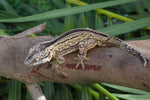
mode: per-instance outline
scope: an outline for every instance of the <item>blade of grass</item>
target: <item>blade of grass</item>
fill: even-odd
[[[144,4],[149,12],[150,14],[150,2],[147,0],[142,0]]]
[[[60,84],[59,84],[55,86],[56,90],[55,93],[54,97],[55,95],[55,99],[53,100],[61,100],[62,99],[61,86]]]
[[[137,20],[125,23],[120,24],[118,25],[114,25],[110,27],[102,28],[104,29],[99,29],[97,30],[108,34],[112,36],[118,35],[124,33],[136,30],[150,25],[150,17],[145,17],[147,18],[144,18]]]
[[[4,19],[4,18],[6,19],[9,18],[7,19],[12,18],[19,17],[21,16],[17,15],[7,12],[3,11],[0,11],[0,19]]]
[[[148,30],[142,29],[140,33],[141,33],[141,36],[146,36],[147,35],[147,31]]]
[[[96,14],[95,23],[95,29],[100,29],[104,27],[104,22],[101,15],[100,14]]]
[[[108,16],[107,19],[107,24],[108,26],[112,26],[113,24],[112,18]]]
[[[11,6],[7,1],[8,0],[0,0],[0,4],[2,4],[6,11],[13,14],[17,15],[17,13]]]
[[[97,9],[95,10],[97,14],[103,14],[107,16],[110,16],[111,18],[115,18],[119,20],[127,22],[128,21],[132,21],[132,19],[125,17],[115,13],[102,9]],[[67,0],[70,1],[71,3],[81,6],[88,5],[90,5],[86,3],[78,0]],[[133,2],[140,1],[138,0],[134,0],[136,1],[131,1]],[[130,3],[129,1],[128,3]],[[125,3],[124,2],[124,4],[125,4]]]
[[[131,4],[126,4],[119,6],[119,10],[125,12],[123,13],[128,13],[128,14],[132,13],[136,11],[136,8],[133,3],[129,3]],[[117,6],[117,8],[118,8],[118,7]]]
[[[74,25],[74,19],[72,15],[68,16],[65,17],[64,26],[64,32],[74,28],[75,26],[74,27],[75,23]],[[71,8],[70,5],[70,4],[68,4],[66,5],[69,10]]]
[[[9,87],[10,85],[9,89],[8,100],[21,100],[21,82],[19,82],[15,80],[10,80],[10,81],[9,85],[10,83]]]
[[[64,8],[65,7],[65,3],[60,0],[52,0],[55,4],[56,5],[60,8]]]
[[[142,36],[144,37],[140,37],[131,39],[127,39],[126,41],[131,40],[143,40],[150,39],[150,36]]]
[[[113,94],[116,96],[123,99],[128,100],[150,100],[150,95],[138,95],[124,94]]]
[[[125,22],[132,21],[134,20],[123,16],[109,11],[102,9],[97,9],[95,10],[97,14],[103,14],[112,18],[114,18]],[[82,6],[85,5],[89,5],[87,3],[77,0],[68,0],[68,2],[78,5]],[[145,28],[150,30],[150,26],[147,27]],[[139,0],[136,0],[138,1],[135,1],[136,4]],[[133,2],[134,2],[134,1],[133,0]]]
[[[118,90],[131,93],[138,94],[150,95],[150,93],[148,92],[136,89],[126,87],[117,85],[110,84],[104,83],[102,83],[102,85],[110,87]]]
[[[62,100],[73,100],[73,97],[71,92],[68,87],[64,84],[62,84],[62,89],[61,87],[62,91]]]
[[[5,25],[1,23],[0,24],[0,30],[3,29],[7,29]]]
[[[73,7],[69,9],[67,8],[60,9],[46,12],[39,14],[29,16],[17,18],[7,19],[0,19],[0,22],[21,22],[34,21],[46,19],[61,17],[69,15],[71,15],[79,13],[88,11],[100,8],[108,7],[112,6],[117,5],[128,3],[136,1],[139,1],[137,0],[119,0],[115,1],[111,1],[99,3],[92,4],[80,7],[81,6],[77,7]]]
[[[32,100],[32,98],[29,92],[28,91],[27,89],[26,96],[26,100]]]
[[[6,83],[3,83],[2,77],[1,77],[0,90],[0,95],[1,97],[8,93],[9,91],[9,84],[6,85]]]
[[[117,98],[108,91],[101,86],[102,85],[97,84],[93,84],[91,85],[95,88],[101,93],[105,95],[112,100],[120,100]]]
[[[146,13],[142,14],[137,14],[139,15],[136,14],[127,16],[130,18],[135,19],[139,19],[145,17],[150,17],[150,14],[149,13]]]
[[[44,85],[44,93],[47,99],[48,100],[53,100],[54,90],[55,92],[54,88],[54,84],[49,82],[45,82]]]
[[[0,29],[0,35],[6,35],[7,37],[8,34],[4,32],[6,31],[2,30],[4,29]]]
[[[88,23],[87,19],[85,15],[85,13],[81,13],[79,16],[79,27],[82,28],[87,28],[88,27]]]
[[[35,14],[39,13],[39,10],[38,10],[31,6],[27,4],[23,4],[22,7],[23,5],[23,10],[25,10],[32,14]]]
[[[145,13],[143,8],[140,3],[141,2],[135,2],[135,5],[137,10],[139,14],[144,14]]]
[[[99,100],[100,97],[98,92],[96,92],[96,91],[89,87],[89,91],[93,97],[97,100]],[[80,85],[74,84],[70,84],[70,86],[71,86],[80,92],[82,92],[82,87]]]
[[[92,100],[91,95],[87,86],[88,85],[82,85],[82,100]]]

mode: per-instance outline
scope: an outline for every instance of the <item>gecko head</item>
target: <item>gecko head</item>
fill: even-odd
[[[27,56],[24,62],[25,65],[30,66],[38,65],[44,63],[48,62],[52,59],[53,53],[52,51],[51,53],[52,48],[51,50],[45,47],[44,45],[38,44],[39,45],[34,45],[34,46],[30,48]]]

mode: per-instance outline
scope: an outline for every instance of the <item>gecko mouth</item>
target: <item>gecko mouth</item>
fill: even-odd
[[[29,66],[33,66],[42,64],[50,61],[50,59],[46,58],[38,61],[30,61],[30,62],[25,60],[24,63],[25,65]]]
[[[29,62],[31,63],[27,62],[24,62],[25,65],[29,66],[33,66],[38,65],[43,63],[35,62]]]

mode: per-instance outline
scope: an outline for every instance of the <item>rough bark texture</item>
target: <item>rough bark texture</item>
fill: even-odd
[[[146,68],[142,67],[140,60],[136,57],[123,50],[119,48],[109,47],[96,47],[88,52],[88,53],[87,57],[92,59],[89,61],[85,61],[85,68],[84,70],[80,67],[76,69],[75,66],[77,62],[73,60],[76,56],[77,56],[78,52],[76,52],[66,55],[65,58],[66,62],[59,67],[58,72],[59,70],[59,74],[57,75],[52,67],[50,63],[48,63],[33,67],[25,66],[23,62],[28,53],[29,48],[35,44],[36,43],[42,41],[49,40],[52,38],[49,36],[43,36],[39,37],[4,37],[0,38],[0,76],[2,76],[8,78],[15,79],[27,84],[35,84],[35,83],[47,81],[63,83],[68,83],[74,84],[76,83],[81,84],[100,83],[102,82],[116,84],[126,86],[143,90],[148,91],[150,91],[150,63],[149,65],[150,57],[150,52],[149,54],[150,48],[150,40],[132,41],[128,41],[128,44],[137,49],[144,55],[148,58],[148,64]]]

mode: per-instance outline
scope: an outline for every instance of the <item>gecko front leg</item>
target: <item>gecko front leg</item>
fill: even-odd
[[[58,64],[63,64],[65,62],[65,58],[63,56],[59,55],[56,56],[56,62],[57,60]]]
[[[77,69],[81,63],[81,65],[82,69],[86,69],[85,68],[83,61],[86,60],[90,60],[90,59],[86,57],[87,53],[88,50],[94,48],[97,44],[97,40],[93,39],[85,39],[79,42],[79,54],[77,58],[74,59],[79,61],[77,62],[76,67]]]
[[[61,75],[62,73],[60,71],[60,64],[63,64],[65,61],[64,57],[60,55],[56,55],[53,60],[54,61],[50,62],[52,66],[52,70],[53,68],[54,70],[55,75]]]

